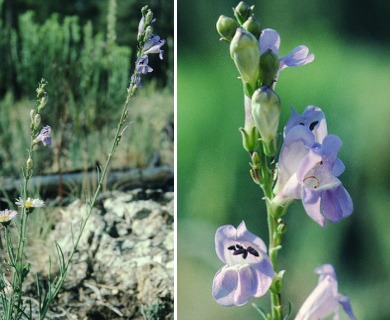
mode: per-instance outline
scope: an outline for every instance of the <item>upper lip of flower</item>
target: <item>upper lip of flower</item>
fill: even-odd
[[[285,68],[289,66],[299,66],[307,64],[314,60],[314,54],[309,54],[309,50],[305,45],[300,45],[292,50],[288,55],[279,58],[280,62],[279,70],[283,70]],[[269,28],[265,28],[262,32],[259,39],[260,50],[260,54],[263,54],[265,51],[270,50],[276,55],[280,54],[279,53],[280,41],[280,37],[277,31]]]

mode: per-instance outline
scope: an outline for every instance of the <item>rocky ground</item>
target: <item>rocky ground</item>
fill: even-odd
[[[174,193],[160,190],[135,190],[124,192],[115,191],[102,194],[85,229],[66,282],[49,314],[49,319],[173,319],[174,273]],[[64,253],[71,251],[72,241],[71,225],[75,236],[78,231],[81,221],[86,212],[83,201],[76,200],[56,212],[57,221],[44,243],[51,244],[56,240],[61,246]],[[47,274],[48,256],[55,257],[54,251],[42,253],[42,248],[36,253],[39,263],[32,267],[32,272],[38,273],[43,281]],[[29,286],[30,296],[34,296],[35,286],[31,281]]]

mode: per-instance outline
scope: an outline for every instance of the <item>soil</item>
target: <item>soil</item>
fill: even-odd
[[[124,192],[118,191],[103,193],[98,199],[94,210],[84,230],[66,280],[57,298],[52,304],[47,319],[97,319],[173,319],[174,301],[174,193],[161,190],[150,190],[138,189]],[[57,261],[55,261],[54,241],[58,242],[66,257],[72,246],[72,240],[78,233],[80,222],[86,214],[85,202],[77,199],[64,207],[55,209],[50,216],[56,220],[51,231],[41,245],[37,244],[35,249],[26,247],[26,252],[30,254],[32,266],[26,289],[27,303],[31,302],[33,311],[37,309],[35,275],[38,274],[41,285],[47,282],[49,255],[51,258],[52,274],[56,274]]]

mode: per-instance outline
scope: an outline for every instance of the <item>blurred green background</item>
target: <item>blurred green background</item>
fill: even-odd
[[[286,217],[288,227],[280,257],[280,268],[286,269],[284,295],[286,305],[290,300],[295,314],[306,297],[316,285],[318,279],[313,270],[320,265],[328,262],[335,266],[339,282],[339,291],[350,297],[357,319],[390,319],[390,237],[389,233],[390,153],[388,138],[390,134],[390,21],[390,2],[375,0],[368,2],[347,0],[339,1],[306,0],[302,1],[263,0],[248,2],[256,5],[255,13],[264,27],[275,28],[281,35],[280,55],[285,55],[298,45],[306,44],[315,55],[315,61],[307,66],[287,69],[281,73],[276,90],[281,98],[283,106],[281,130],[288,118],[291,104],[300,112],[309,104],[320,106],[327,114],[328,132],[338,135],[345,143],[339,155],[346,166],[345,173],[340,177],[354,201],[355,211],[351,217],[322,229],[307,216],[300,202],[293,204]],[[216,304],[210,294],[213,276],[222,265],[214,251],[214,234],[219,225],[230,224],[237,226],[244,219],[249,230],[257,234],[267,242],[266,218],[260,190],[253,184],[249,175],[249,160],[241,145],[241,137],[238,131],[244,120],[242,87],[235,66],[229,55],[228,44],[218,42],[219,36],[215,30],[215,23],[221,14],[232,16],[232,9],[239,1],[190,1],[178,0],[178,147],[177,151],[178,175],[178,319],[259,319],[259,315],[249,303],[243,307],[225,308]],[[268,310],[269,297],[251,300]]]

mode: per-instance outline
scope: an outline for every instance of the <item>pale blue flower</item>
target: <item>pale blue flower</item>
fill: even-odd
[[[135,63],[135,71],[131,78],[131,84],[128,90],[130,91],[132,90],[133,82],[138,86],[136,87],[142,87],[140,74],[146,74],[151,72],[154,70],[148,65],[149,59],[148,54],[159,54],[160,59],[163,59],[163,55],[164,51],[160,48],[165,44],[165,40],[161,40],[159,36],[156,36],[152,34],[148,40],[144,44],[141,55],[137,59]],[[140,25],[141,29],[143,27],[141,23]]]
[[[302,119],[296,114],[289,119],[295,123],[298,119],[298,124],[294,126],[287,125],[285,131],[285,139],[281,149],[278,165],[278,178],[274,188],[275,197],[272,202],[276,205],[283,206],[295,199],[301,199],[306,212],[311,218],[321,226],[325,226],[326,221],[337,222],[353,213],[353,203],[349,194],[337,177],[344,172],[345,166],[337,156],[342,144],[341,140],[335,135],[326,135],[326,125],[325,118],[322,118],[321,109],[310,109]],[[313,118],[318,119],[313,122]]]
[[[152,72],[154,70],[149,66],[148,65],[149,59],[147,55],[143,55],[139,57],[136,62],[136,70],[138,73],[145,74]]]
[[[46,126],[44,127],[43,127],[38,135],[34,140],[34,143],[42,142],[44,146],[51,145],[51,135],[50,137],[51,132],[51,128],[50,126]]]
[[[217,230],[215,238],[215,247],[217,255],[226,265],[218,271],[213,280],[212,294],[216,302],[224,306],[238,306],[243,305],[249,301],[252,297],[259,297],[265,294],[271,285],[274,273],[270,260],[266,253],[267,249],[265,243],[260,238],[248,231],[244,222],[241,222],[237,229],[230,225],[222,226]]]
[[[333,266],[329,264],[326,264],[316,269],[315,272],[320,275],[318,284],[302,305],[295,319],[296,320],[315,320],[328,319],[329,316],[333,315],[333,319],[339,319],[339,306],[341,306],[350,320],[354,320],[356,319],[353,313],[350,303],[349,298],[339,293],[338,292],[338,284],[335,272]]]
[[[279,70],[280,71],[288,67],[299,66],[307,64],[314,60],[314,54],[309,54],[309,50],[307,46],[301,45],[294,49],[287,55],[279,58],[280,63]],[[260,50],[260,54],[262,54],[268,50],[270,50],[277,56],[279,56],[280,38],[278,32],[272,29],[267,28],[263,29],[259,39]]]
[[[145,43],[142,50],[143,54],[143,55],[154,54],[158,53],[160,59],[163,59],[163,55],[164,51],[160,49],[165,43],[166,41],[162,39],[157,35],[156,36],[152,34],[148,40]]]

